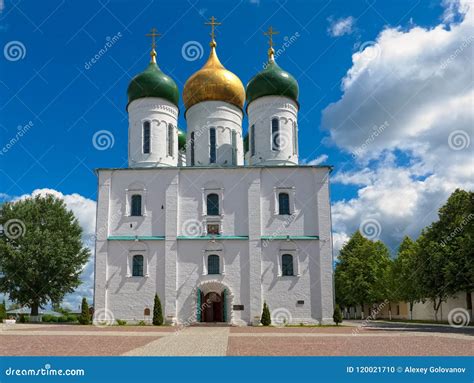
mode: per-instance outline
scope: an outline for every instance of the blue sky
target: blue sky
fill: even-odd
[[[275,50],[282,49],[285,41],[292,41],[277,58],[278,64],[297,78],[300,88],[299,140],[301,160],[334,165],[332,192],[334,240],[336,251],[352,232],[370,224],[393,251],[404,234],[415,236],[436,217],[436,210],[456,187],[472,188],[472,100],[473,11],[465,0],[433,1],[264,1],[152,1],[102,0],[97,2],[0,0],[0,32],[3,54],[0,58],[0,135],[3,148],[0,154],[0,195],[6,200],[29,194],[39,189],[52,189],[64,196],[81,219],[86,232],[93,230],[93,212],[96,195],[95,168],[127,166],[127,137],[126,90],[130,79],[145,68],[149,60],[150,39],[144,36],[154,26],[164,35],[158,40],[157,59],[160,67],[176,81],[181,91],[187,78],[204,64],[208,54],[209,28],[203,24],[212,14],[223,23],[217,30],[218,55],[224,65],[240,77],[244,84],[261,69],[266,57],[267,41],[262,33],[271,25],[281,33],[275,37]],[[92,137],[98,130],[109,130],[114,136],[114,147],[100,151],[93,146]],[[188,42],[204,48],[192,61],[181,52]],[[115,42],[94,64],[89,63],[112,37]],[[182,100],[179,124],[185,129]],[[455,147],[460,138],[462,147]]]

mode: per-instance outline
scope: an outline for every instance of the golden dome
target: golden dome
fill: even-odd
[[[217,56],[215,48],[216,46],[215,40],[210,43],[211,51],[208,59],[205,65],[198,71],[193,74],[185,83],[183,93],[183,98],[186,109],[190,108],[197,103],[204,101],[223,101],[234,105],[242,109],[245,101],[245,92],[243,84],[236,75],[224,68]]]

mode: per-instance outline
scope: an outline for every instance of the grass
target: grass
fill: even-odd
[[[403,323],[424,324],[438,324],[449,325],[451,324],[447,321],[424,320],[420,320],[400,319],[391,319],[393,320],[388,319],[384,319],[380,318],[381,319],[375,319],[375,321],[380,321],[394,323],[398,322]],[[474,325],[473,321],[466,326],[474,326]]]

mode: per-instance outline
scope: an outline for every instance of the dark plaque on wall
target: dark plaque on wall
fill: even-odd
[[[244,309],[244,305],[233,305],[233,310],[236,311],[243,311]]]
[[[304,300],[298,300],[297,303],[299,305],[303,305],[304,304]]]

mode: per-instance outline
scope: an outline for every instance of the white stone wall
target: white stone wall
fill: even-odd
[[[194,142],[195,166],[206,166],[211,165],[209,156],[210,152],[209,128],[216,127],[216,140],[217,146],[216,165],[222,166],[243,165],[244,158],[243,148],[242,125],[243,112],[235,106],[226,102],[216,101],[205,101],[194,105],[186,111],[187,131],[187,149],[186,164],[191,167],[191,133],[194,132]],[[233,163],[232,144],[232,132],[236,133],[236,163]]]
[[[257,99],[248,105],[247,113],[248,111],[249,132],[252,125],[255,130],[254,136],[255,140],[255,154],[250,156],[249,165],[293,165],[298,164],[297,142],[298,140],[296,134],[296,147],[293,131],[293,126],[297,121],[298,106],[294,101],[288,98],[279,96],[266,96]],[[279,150],[272,150],[272,118],[278,118],[280,125],[279,133],[280,139],[280,146]],[[251,141],[251,135],[249,135],[249,152],[251,153],[252,142]]]
[[[213,281],[227,287],[232,297],[227,306],[244,305],[244,311],[229,311],[229,320],[236,324],[251,323],[256,316],[260,316],[264,300],[268,303],[271,311],[282,309],[287,310],[291,323],[327,322],[331,318],[333,309],[332,266],[332,251],[330,237],[330,212],[327,176],[329,168],[303,167],[276,167],[188,168],[166,167],[150,169],[133,169],[99,170],[99,180],[96,257],[95,310],[109,308],[116,319],[135,321],[143,320],[144,309],[148,306],[152,309],[154,292],[160,295],[166,318],[183,324],[196,317],[196,290],[202,283]],[[283,218],[275,214],[275,191],[285,187],[293,192],[294,216]],[[288,277],[279,276],[279,256],[290,247],[297,259],[298,276]],[[218,220],[222,228],[221,237],[244,237],[244,239],[188,239],[205,234],[207,219]],[[221,216],[207,218],[204,200],[208,191],[217,192],[221,198]],[[145,255],[147,275],[143,277],[129,276],[131,255],[140,251]],[[143,193],[144,217],[127,216],[129,200],[131,193]],[[212,252],[221,256],[224,275],[207,275],[205,268],[206,256]],[[279,238],[263,240],[262,236],[283,236],[288,235],[307,238],[288,241]],[[146,240],[132,240],[136,237],[154,237]],[[111,237],[123,238],[119,240],[106,240]],[[304,300],[304,304],[297,304],[296,300]]]
[[[173,166],[177,166],[179,154],[178,151],[178,132],[177,128],[178,108],[168,101],[161,98],[150,97],[148,98],[142,98],[132,101],[128,106],[129,121],[128,150],[129,168],[142,167]],[[151,126],[151,134],[150,153],[147,154],[143,153],[143,123],[150,120]],[[173,156],[168,156],[168,126],[170,123],[174,127],[173,142]]]

